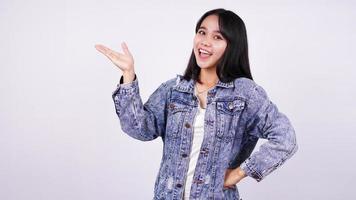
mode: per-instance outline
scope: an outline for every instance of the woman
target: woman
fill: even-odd
[[[297,151],[297,146],[295,132],[288,118],[278,110],[277,106],[270,101],[264,89],[253,81],[249,68],[247,37],[244,22],[234,13],[224,9],[214,9],[204,14],[199,20],[196,26],[192,53],[185,73],[162,83],[150,96],[146,103],[142,104],[139,92],[138,80],[134,71],[134,60],[125,43],[122,43],[124,54],[118,53],[102,45],[96,45],[97,49],[105,55],[124,72],[117,87],[112,96],[120,123],[123,131],[134,138],[144,141],[148,141],[161,137],[164,145],[162,160],[155,184],[154,199],[240,199],[236,184],[242,179],[247,176],[254,178],[258,182],[282,164]],[[251,154],[259,138],[268,139],[265,143],[260,146],[259,150]]]

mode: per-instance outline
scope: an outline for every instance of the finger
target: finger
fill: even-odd
[[[111,53],[111,55],[114,51],[107,47],[103,45],[97,44],[99,45],[95,45],[95,48],[99,51],[104,54],[108,54]]]
[[[126,64],[127,66],[126,62],[119,60],[115,60],[117,61],[112,61],[114,64],[120,68],[125,68]]]
[[[105,45],[95,45],[95,48],[109,58],[110,60],[119,59],[123,54],[118,53],[114,51],[109,48],[104,46]]]
[[[95,47],[98,51],[104,54],[108,51],[108,48],[103,45],[99,44],[96,44]]]
[[[112,50],[108,48],[103,45],[95,45],[95,48],[100,52],[110,59],[112,59],[113,55],[113,54]]]
[[[124,42],[122,42],[121,45],[123,50],[126,56],[127,55],[132,56],[130,52],[126,43]]]

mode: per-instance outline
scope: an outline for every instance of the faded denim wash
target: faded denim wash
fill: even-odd
[[[246,78],[238,78],[231,82],[225,83],[219,81],[215,87],[208,91],[204,130],[204,137],[196,167],[191,190],[190,199],[213,199],[240,200],[239,192],[236,186],[231,189],[223,189],[225,172],[227,168],[235,168],[240,166],[248,176],[253,178],[258,182],[280,166],[296,152],[298,148],[294,129],[286,116],[278,110],[275,104],[271,102],[263,88],[250,79]],[[189,163],[189,157],[193,134],[192,127],[198,107],[198,100],[194,94],[194,80],[186,81],[181,75],[177,76],[161,84],[149,97],[147,102],[143,105],[139,92],[138,80],[136,76],[133,82],[123,84],[123,76],[112,95],[122,130],[131,137],[143,141],[149,141],[160,137],[163,142],[163,153],[159,171],[156,178],[154,189],[154,200],[182,200],[184,186]],[[259,138],[267,139],[256,152],[252,152]]]

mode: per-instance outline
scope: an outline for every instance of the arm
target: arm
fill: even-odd
[[[136,139],[143,141],[147,141],[152,140],[160,136],[164,135],[165,131],[166,123],[166,105],[167,95],[169,91],[168,84],[167,82],[161,84],[150,96],[145,104],[143,104],[139,93],[139,88],[138,81],[136,75],[133,81],[127,83],[123,83],[123,75],[121,78],[116,90],[113,92],[112,96],[114,103],[116,112],[118,117],[120,121],[121,127],[124,132],[130,136]]]
[[[247,175],[255,179],[259,182],[265,177],[281,165],[297,151],[298,147],[297,145],[295,131],[286,115],[280,112],[275,104],[271,102],[263,88],[257,85],[256,85],[251,95],[248,106],[248,112],[252,117],[247,123],[248,135],[256,137],[266,139],[268,140],[255,152],[242,163],[240,167]]]
[[[121,127],[123,131],[132,137],[144,141],[152,140],[163,135],[165,131],[166,111],[166,102],[168,90],[167,82],[160,85],[158,89],[150,96],[147,102],[143,106],[139,91],[138,81],[134,72],[134,59],[127,46],[124,42],[121,45],[124,53],[118,53],[103,45],[99,44],[95,45],[96,49],[110,59],[123,73],[123,75],[120,80],[120,84],[117,85],[117,89],[113,92],[112,97],[114,101],[116,112],[120,120]]]

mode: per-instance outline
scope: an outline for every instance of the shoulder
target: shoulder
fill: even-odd
[[[246,99],[252,101],[256,101],[256,99],[264,99],[268,98],[267,95],[267,94],[264,88],[253,80],[243,77],[239,77],[241,78],[237,78],[234,80],[235,92],[235,93],[241,95]]]
[[[182,76],[177,74],[176,76],[172,77],[167,80],[166,80],[160,84],[158,88],[157,87],[156,91],[165,91],[167,92],[171,90],[171,88],[172,88],[177,84],[178,84],[182,77]]]
[[[247,90],[253,88],[257,85],[255,81],[251,79],[244,77],[239,77],[241,78],[236,78],[234,81],[234,86],[237,88],[241,88],[245,90]]]
[[[162,83],[161,86],[162,87],[168,88],[169,89],[176,85],[181,81],[182,81],[183,77],[182,75],[176,74],[175,76],[170,78]]]
[[[175,85],[181,80],[182,76],[177,74],[176,76],[170,78],[162,83],[162,84],[166,86],[171,87]]]

